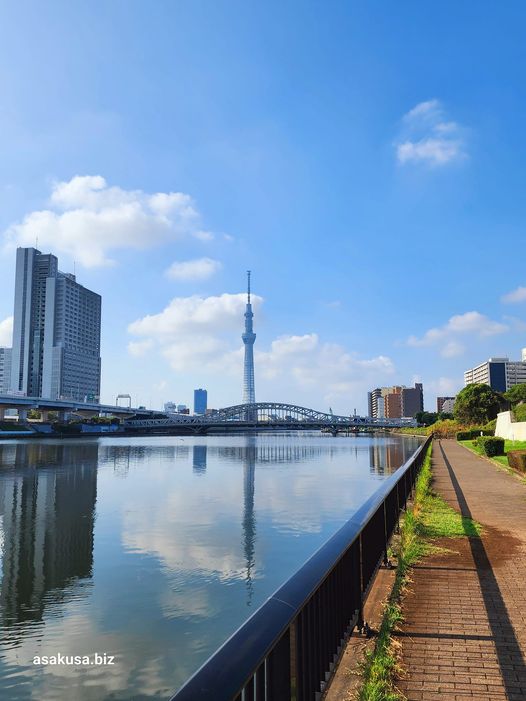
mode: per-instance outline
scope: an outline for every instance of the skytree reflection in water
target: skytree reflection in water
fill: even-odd
[[[95,443],[80,445],[22,443],[13,445],[0,445],[0,464],[2,468],[0,483],[0,514],[2,522],[4,545],[1,565],[0,616],[4,629],[4,644],[16,644],[24,629],[19,624],[25,622],[39,622],[43,620],[45,607],[58,603],[64,603],[82,591],[74,584],[92,577],[93,557],[93,532],[95,517],[98,447]]]
[[[243,539],[246,568],[247,606],[251,606],[253,594],[253,584],[252,573],[255,563],[256,518],[254,508],[255,486],[256,444],[256,440],[255,436],[248,436],[246,446],[244,447],[243,470],[243,491],[244,501],[243,520],[242,524],[243,530]]]
[[[211,452],[222,454],[230,459],[235,456],[236,459],[243,463],[243,508],[242,531],[243,546],[245,565],[245,579],[247,591],[246,605],[251,606],[253,595],[253,571],[255,563],[256,520],[254,507],[255,491],[255,471],[257,458],[262,456],[258,451],[255,435],[245,437],[246,445],[227,449],[219,447],[211,448]],[[192,465],[194,474],[201,475],[206,474],[207,454],[207,445],[193,445]],[[264,452],[268,456],[268,449]]]

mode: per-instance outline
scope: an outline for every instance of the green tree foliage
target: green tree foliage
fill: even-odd
[[[522,383],[511,387],[508,391],[503,394],[504,398],[509,401],[513,405],[517,404],[521,402],[526,402],[526,383]]]
[[[470,384],[463,388],[457,395],[454,407],[454,416],[457,421],[466,425],[479,424],[483,424],[495,418],[501,408],[502,402],[502,395],[494,391],[487,384]]]
[[[435,423],[438,419],[439,415],[435,412],[420,411],[416,413],[415,417],[419,425],[429,426]]]

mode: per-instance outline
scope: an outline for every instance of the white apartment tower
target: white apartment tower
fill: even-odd
[[[76,282],[75,275],[59,272],[57,258],[51,254],[43,254],[34,248],[18,248],[17,252],[15,286],[13,342],[11,377],[11,391],[20,392],[28,396],[98,401],[100,394],[100,353],[101,297]]]

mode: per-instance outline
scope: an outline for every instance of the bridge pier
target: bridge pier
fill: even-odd
[[[5,417],[5,413],[6,409],[4,407],[0,407],[0,421],[4,421]]]
[[[26,408],[19,408],[18,411],[18,422],[21,423],[26,423],[28,419],[28,414],[29,410]]]

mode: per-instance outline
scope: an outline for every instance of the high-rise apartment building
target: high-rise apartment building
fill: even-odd
[[[505,392],[511,387],[518,384],[526,383],[526,348],[522,350],[522,361],[510,361],[508,357],[494,357],[483,363],[464,372],[464,381],[466,386],[473,383],[480,384],[487,384],[494,390],[498,392]]]
[[[194,414],[202,415],[206,414],[207,406],[207,390],[200,388],[194,390]]]
[[[423,385],[416,382],[414,388],[408,388],[404,386],[397,386],[376,388],[368,393],[368,408],[369,416],[373,418],[390,418],[413,417],[419,412],[423,410]]]
[[[100,365],[101,296],[78,284],[74,275],[59,272],[57,258],[51,254],[43,254],[35,248],[18,248],[17,252],[15,286],[13,342],[11,377],[11,390],[23,393],[28,396],[98,401],[100,396]]]
[[[0,394],[4,394],[9,393],[11,381],[11,370],[12,348],[0,347]]]

